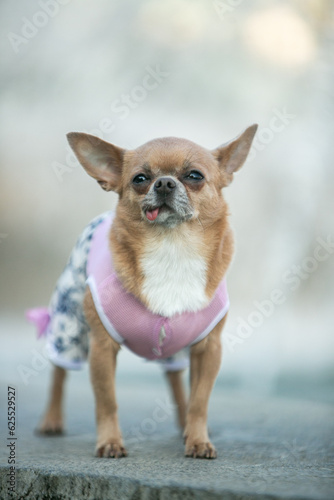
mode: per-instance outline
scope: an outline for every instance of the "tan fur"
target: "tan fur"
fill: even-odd
[[[217,167],[215,159],[211,152],[188,141],[168,138],[150,142],[135,151],[127,152],[124,157],[124,166],[122,180],[122,195],[118,204],[116,216],[110,236],[110,242],[114,257],[115,270],[126,288],[145,304],[145,299],[141,294],[143,279],[143,275],[140,263],[144,246],[148,240],[164,237],[165,233],[159,226],[148,226],[143,219],[142,214],[138,206],[138,197],[129,186],[130,180],[136,172],[141,170],[138,166],[146,163],[153,165],[156,176],[169,174],[176,175],[186,161],[191,161],[194,169],[199,166],[205,175],[206,184],[200,192],[193,192],[187,187],[188,195],[194,206],[198,215],[196,218],[174,229],[174,235],[186,241],[188,231],[196,236],[197,242],[201,255],[206,259],[208,268],[206,293],[210,299],[225,273],[230,262],[233,251],[233,236],[228,223],[228,208],[217,185],[221,183],[221,173]]]
[[[63,400],[64,384],[66,376],[66,372],[62,367],[54,366],[52,375],[52,379],[49,402],[43,418],[37,430],[37,433],[48,435],[55,435],[64,433],[63,414]]]
[[[228,220],[229,212],[221,190],[231,182],[233,175],[243,164],[249,151],[257,126],[253,125],[234,140],[211,152],[187,140],[174,138],[156,139],[132,151],[126,151],[87,134],[72,133],[68,135],[70,144],[86,171],[97,180],[103,189],[116,191],[120,197],[110,235],[110,242],[115,270],[124,287],[149,307],[143,293],[144,274],[141,262],[145,248],[166,237],[168,231],[173,238],[192,248],[206,262],[206,281],[205,292],[208,299],[212,298],[231,261],[233,250],[233,236]],[[168,372],[167,376],[174,400],[178,408],[178,421],[184,432],[186,456],[198,458],[216,458],[216,451],[209,439],[207,427],[207,413],[210,394],[219,370],[222,353],[220,335],[226,320],[226,315],[205,339],[191,347],[191,366],[190,373],[191,389],[189,402],[187,406],[180,372]],[[91,328],[90,355],[90,369],[96,404],[97,436],[96,455],[102,457],[121,457],[126,455],[118,420],[115,387],[116,358],[120,347],[105,330],[96,311],[90,292],[86,291],[84,309],[87,320]],[[193,212],[191,218],[174,227],[148,223],[142,208],[142,202],[151,184],[135,187],[132,182],[134,176],[143,172],[150,172],[152,184],[159,177],[169,175],[183,183]],[[43,433],[62,431],[62,398],[64,374],[62,369],[55,368],[52,393],[49,407],[40,429]],[[205,179],[196,183],[186,182],[186,172],[191,169],[200,171]]]
[[[222,355],[222,351],[220,335],[226,320],[226,315],[211,332],[206,338],[191,348],[191,390],[186,422],[186,426],[184,431],[185,443],[185,455],[195,458],[216,458],[217,454],[215,449],[209,439],[207,427],[207,415],[209,399],[212,389],[220,367]]]
[[[183,372],[182,370],[176,371],[165,372],[170,386],[173,399],[177,407],[178,415],[178,423],[181,429],[184,430],[186,421],[187,402],[183,384],[182,376]]]
[[[112,457],[119,458],[127,454],[123,445],[122,437],[118,421],[115,384],[116,357],[120,348],[119,344],[114,341],[103,326],[96,311],[90,291],[87,289],[85,297],[84,308],[87,321],[91,327],[90,346],[90,373],[95,396],[96,408],[97,434],[96,455],[105,458]]]

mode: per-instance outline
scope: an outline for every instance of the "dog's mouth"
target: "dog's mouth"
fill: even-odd
[[[172,206],[168,203],[164,203],[158,206],[154,205],[148,204],[142,207],[143,214],[148,223],[153,224],[157,224],[169,227],[173,227],[185,221],[190,219],[193,215],[193,211],[187,206],[182,206],[182,205],[178,207]]]
[[[158,217],[159,213],[161,207],[156,207],[158,208],[147,210],[146,210],[145,214],[147,218],[149,221],[153,221]]]
[[[160,213],[173,211],[173,209],[169,206],[165,204],[162,205],[158,207],[150,207],[145,209],[145,215],[148,220],[152,222],[156,220]]]

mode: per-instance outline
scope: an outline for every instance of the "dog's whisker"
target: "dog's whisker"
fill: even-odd
[[[204,232],[204,228],[202,223],[198,215],[196,218],[196,219],[201,227]]]

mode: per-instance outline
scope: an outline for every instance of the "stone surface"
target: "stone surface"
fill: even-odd
[[[182,439],[175,425],[174,412],[162,377],[136,376],[121,374],[118,381],[118,398],[121,424],[129,457],[121,459],[98,459],[93,456],[95,431],[93,399],[87,372],[72,375],[67,392],[67,431],[64,437],[37,437],[33,432],[44,405],[47,369],[42,381],[37,379],[26,386],[21,382],[16,384],[17,413],[18,417],[16,449],[16,493],[14,497],[7,492],[8,455],[6,426],[2,425],[1,442],[1,499],[13,498],[32,499],[81,499],[144,500],[273,498],[282,499],[334,499],[333,460],[333,405],[313,398],[293,399],[278,395],[274,396],[258,395],[225,387],[218,381],[211,400],[209,425],[212,439],[217,448],[218,456],[217,460],[195,460],[184,457]],[[1,407],[6,408],[7,384],[1,383]]]
[[[66,434],[62,437],[37,437],[34,432],[45,406],[50,375],[50,363],[44,358],[43,342],[35,343],[33,332],[29,333],[25,324],[9,325],[0,322],[0,337],[6,348],[0,351],[0,499],[57,500],[75,499],[104,500],[251,499],[333,500],[334,496],[333,461],[334,394],[331,375],[321,379],[316,374],[284,376],[274,385],[264,377],[260,380],[251,372],[247,379],[247,387],[229,375],[224,363],[210,400],[209,425],[212,439],[219,453],[216,460],[195,460],[183,457],[183,442],[175,424],[175,414],[160,367],[155,363],[147,363],[125,350],[120,353],[117,371],[117,393],[121,426],[129,456],[120,460],[94,458],[95,435],[94,402],[87,369],[69,374],[66,392]],[[7,494],[8,469],[7,386],[16,388],[16,495]]]

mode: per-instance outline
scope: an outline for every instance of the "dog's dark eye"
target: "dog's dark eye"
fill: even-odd
[[[137,185],[149,180],[149,178],[144,174],[142,173],[137,175],[133,178],[132,182]]]
[[[199,181],[204,179],[204,177],[199,171],[193,170],[188,174],[187,173],[186,178],[193,181]]]

